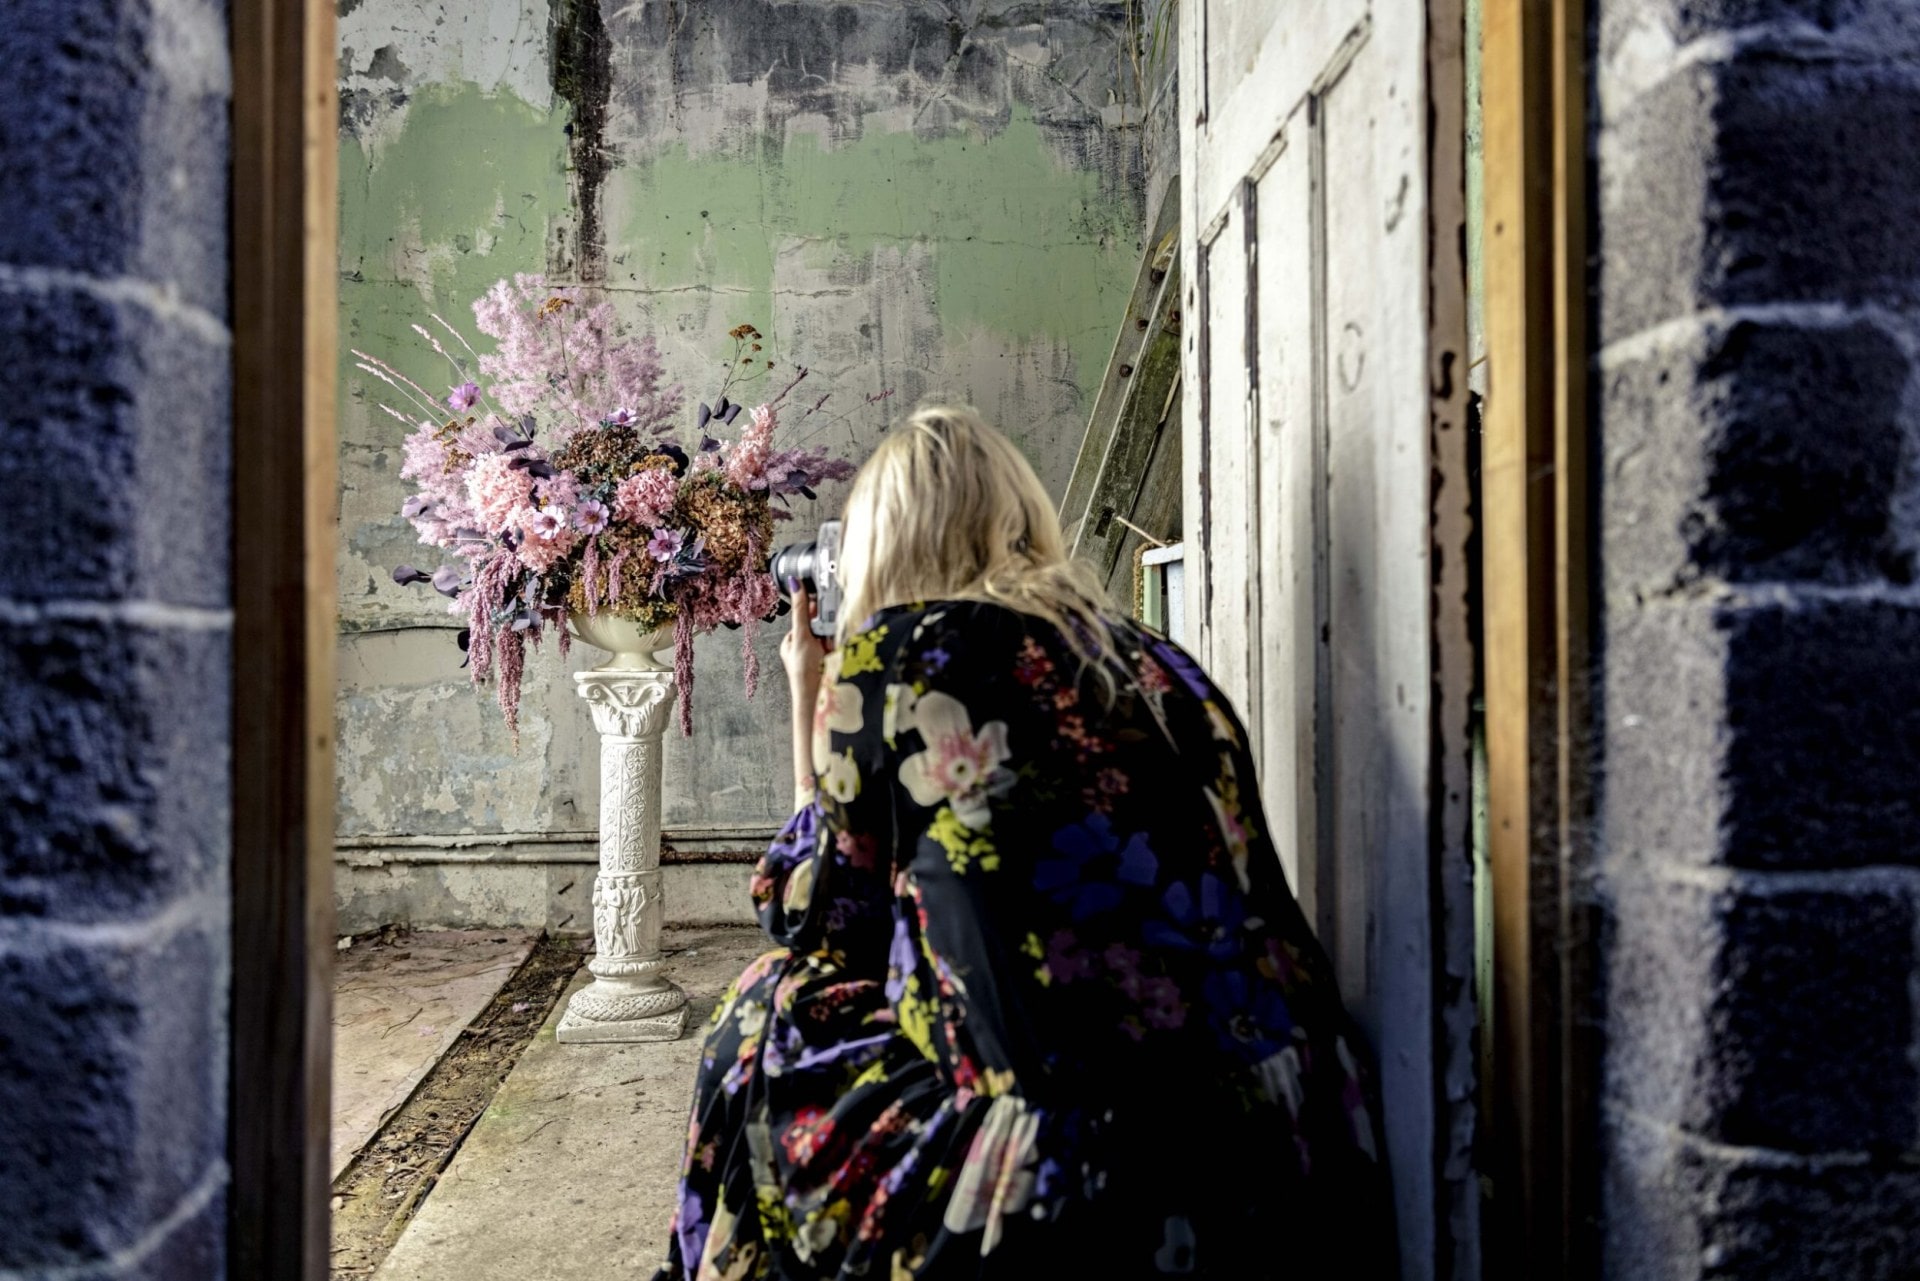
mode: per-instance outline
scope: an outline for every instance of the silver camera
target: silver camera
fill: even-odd
[[[821,523],[814,540],[790,544],[777,550],[770,559],[769,569],[781,594],[790,600],[796,586],[804,587],[817,605],[817,611],[811,622],[812,633],[824,637],[832,636],[838,630],[843,594],[839,573],[839,556],[842,522],[830,520]]]

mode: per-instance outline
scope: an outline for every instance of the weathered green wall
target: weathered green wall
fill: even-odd
[[[490,706],[465,685],[440,597],[397,589],[386,576],[396,562],[426,560],[396,510],[407,491],[397,477],[402,426],[376,411],[345,349],[375,350],[436,390],[448,379],[407,328],[432,309],[465,326],[471,299],[498,277],[528,270],[603,287],[633,324],[653,329],[694,398],[709,394],[733,325],[750,321],[767,335],[767,356],[813,366],[830,415],[890,387],[892,416],[935,396],[973,402],[1017,437],[1051,486],[1063,486],[1141,244],[1138,142],[1113,98],[1130,87],[1116,63],[1121,24],[1103,8],[979,3],[969,24],[905,1],[843,5],[716,0],[620,6],[522,0],[343,0],[341,13],[342,417],[340,828],[345,858],[368,865],[342,876],[346,918],[375,900],[391,916],[398,859],[540,860],[589,858],[597,805],[596,744],[557,662],[531,666],[517,754]],[[741,696],[738,636],[719,633],[699,653],[696,737],[669,745],[666,821],[679,846],[751,846],[783,818],[788,800],[784,694],[776,678],[753,705]],[[429,914],[526,919],[573,877],[513,878],[500,866],[458,882],[472,893]],[[866,410],[829,430],[836,442],[864,455],[890,415]],[[544,907],[557,924],[585,888],[571,885]],[[771,628],[759,641],[764,668],[777,673]]]

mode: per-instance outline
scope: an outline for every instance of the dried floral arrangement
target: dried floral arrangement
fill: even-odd
[[[418,323],[411,327],[452,367],[455,382],[443,400],[378,357],[354,350],[359,369],[384,383],[405,408],[382,402],[379,408],[408,426],[401,476],[417,487],[401,509],[424,543],[455,558],[430,574],[409,564],[394,569],[395,582],[432,584],[468,622],[459,637],[474,684],[495,683],[499,707],[516,735],[526,651],[554,629],[562,657],[568,647],[567,616],[611,611],[650,631],[672,627],[681,730],[690,734],[693,639],[720,626],[742,629],[748,696],[758,679],[751,629],[785,609],[766,567],[776,521],[791,518],[791,497],[813,498],[815,485],[851,476],[854,466],[822,446],[776,447],[781,407],[807,371],[800,367],[779,393],[749,411],[729,398],[744,384],[773,373],[753,326],[736,326],[726,379],[714,404],[699,405],[692,448],[674,435],[684,401],[681,387],[668,384],[654,338],[618,334],[612,306],[525,274],[499,282],[473,304],[476,328],[496,345],[484,355],[441,316],[429,313],[454,347]],[[825,396],[798,416],[816,414]]]

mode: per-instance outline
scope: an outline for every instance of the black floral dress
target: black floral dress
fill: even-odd
[[[1223,696],[1180,648],[1126,620],[1112,619],[1121,650],[1113,696],[1042,620],[971,601],[887,609],[828,659],[814,725],[819,797],[788,822],[754,875],[759,918],[779,948],[750,965],[717,1009],[702,1063],[664,1281],[764,1278],[1373,1277],[1390,1268],[1392,1231],[1367,1076],[1325,960],[1290,894],[1261,812],[1243,730]]]

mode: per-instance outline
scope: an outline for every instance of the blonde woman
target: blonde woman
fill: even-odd
[[[1225,699],[1184,651],[1107,608],[1089,571],[1069,559],[1048,497],[1019,450],[970,411],[927,409],[891,433],[858,474],[846,504],[842,567],[848,624],[830,653],[813,637],[803,596],[782,651],[796,710],[797,811],[756,871],[752,892],[775,950],[747,969],[717,1011],[700,1073],[665,1281],[831,1278],[1372,1277],[1389,1266],[1385,1182],[1359,1054],[1323,957],[1288,890],[1260,808],[1244,731]]]

